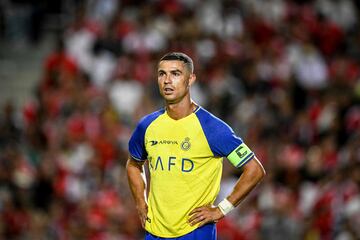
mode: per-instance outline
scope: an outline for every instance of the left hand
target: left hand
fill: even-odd
[[[196,224],[199,224],[199,227],[204,225],[207,223],[220,221],[219,220],[225,216],[223,214],[218,207],[212,206],[202,206],[204,207],[200,207],[196,208],[189,213],[190,218],[188,221],[192,227]]]

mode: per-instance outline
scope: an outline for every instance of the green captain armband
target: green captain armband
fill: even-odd
[[[245,143],[243,143],[240,145],[227,156],[227,157],[232,164],[236,167],[239,168],[241,167],[250,160],[254,157],[254,154]]]

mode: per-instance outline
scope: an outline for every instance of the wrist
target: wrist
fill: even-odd
[[[234,205],[225,198],[225,199],[222,200],[218,205],[219,210],[222,212],[224,216],[226,215],[235,208]]]
[[[140,200],[136,201],[136,207],[139,208],[143,208],[147,207],[147,202],[144,200]]]

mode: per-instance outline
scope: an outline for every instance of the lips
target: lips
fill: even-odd
[[[165,87],[164,90],[165,95],[166,94],[170,94],[173,93],[174,89],[170,87]]]

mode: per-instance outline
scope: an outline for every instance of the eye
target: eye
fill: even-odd
[[[166,74],[163,72],[159,72],[158,75],[160,77],[164,76]]]
[[[173,75],[177,77],[181,75],[180,74],[179,72],[173,72]]]

